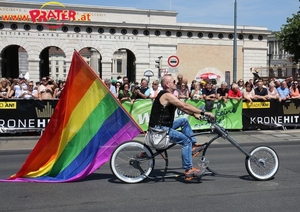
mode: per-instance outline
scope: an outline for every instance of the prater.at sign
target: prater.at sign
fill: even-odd
[[[171,67],[177,67],[179,63],[179,58],[177,56],[173,55],[169,57],[168,60],[168,65]]]

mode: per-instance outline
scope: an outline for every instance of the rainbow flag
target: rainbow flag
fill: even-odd
[[[64,182],[77,181],[89,175],[110,159],[111,154],[117,145],[138,135],[142,130],[135,122],[92,69],[80,55],[77,51],[75,51],[72,60],[70,69],[64,90],[52,116],[44,132],[36,145],[19,171],[5,181],[18,182]]]

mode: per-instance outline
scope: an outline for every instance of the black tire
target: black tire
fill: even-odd
[[[116,148],[112,154],[110,161],[110,167],[114,175],[120,180],[127,183],[137,183],[143,181],[146,177],[150,175],[154,167],[155,163],[152,150],[141,142],[139,141],[132,140],[121,144]],[[141,155],[142,153],[147,155],[147,157],[143,156],[142,158]]]
[[[263,180],[268,180],[274,177],[277,172],[279,168],[279,159],[277,154],[272,148],[265,146],[260,146],[253,148],[250,152],[251,157],[247,156],[245,160],[245,164],[248,174],[256,180],[265,181]]]

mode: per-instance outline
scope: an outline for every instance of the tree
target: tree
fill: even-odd
[[[287,23],[282,25],[281,30],[280,32],[275,33],[276,38],[282,43],[281,46],[282,49],[294,55],[293,60],[294,62],[298,63],[300,58],[300,13],[292,14],[292,18],[287,18]]]

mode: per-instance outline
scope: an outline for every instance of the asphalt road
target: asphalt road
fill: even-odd
[[[169,178],[164,181],[149,180],[136,184],[126,184],[121,182],[112,175],[108,163],[103,166],[90,176],[79,182],[46,184],[48,183],[0,183],[0,211],[30,211],[34,212],[53,211],[252,211],[298,211],[300,207],[300,172],[299,157],[300,147],[299,142],[293,141],[285,143],[269,142],[268,145],[275,149],[280,159],[280,168],[274,179],[269,181],[255,181],[249,177],[244,165],[245,156],[231,145],[223,144],[212,146],[206,154],[211,166],[220,174],[216,176],[205,176],[200,183],[196,181],[186,182],[181,178]],[[4,178],[16,172],[25,160],[30,150],[1,150],[0,155],[0,178]],[[182,173],[179,147],[169,150],[170,162],[170,173]],[[158,158],[156,168],[161,169],[162,161]],[[250,150],[253,144],[244,144],[245,149]]]

